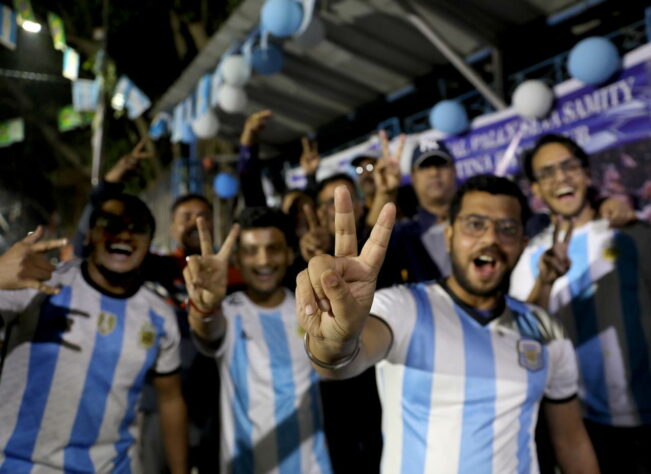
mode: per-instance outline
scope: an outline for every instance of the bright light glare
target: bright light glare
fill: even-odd
[[[117,110],[121,110],[124,108],[126,100],[124,94],[120,93],[116,93],[112,98],[112,99],[111,103],[113,108]]]
[[[26,20],[21,25],[24,30],[31,33],[39,33],[41,30],[41,24],[33,21]]]

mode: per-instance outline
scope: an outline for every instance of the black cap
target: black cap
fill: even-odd
[[[421,141],[414,149],[412,155],[412,169],[418,167],[427,159],[431,157],[435,157],[444,160],[447,164],[451,164],[454,160],[446,145],[441,140],[428,140],[426,141]]]

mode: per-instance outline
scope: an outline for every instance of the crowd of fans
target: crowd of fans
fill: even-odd
[[[355,175],[337,174],[316,181],[320,158],[316,144],[304,139],[300,164],[307,176],[307,188],[285,190],[279,209],[265,207],[257,140],[272,111],[260,111],[247,119],[242,135],[238,168],[244,205],[222,245],[215,248],[212,201],[195,194],[181,196],[172,204],[170,234],[177,246],[166,256],[149,250],[157,223],[142,200],[124,192],[124,182],[149,155],[140,143],[111,169],[93,192],[73,240],[76,258],[54,267],[46,254],[68,242],[44,240],[41,227],[0,256],[0,325],[3,341],[0,365],[0,473],[33,472],[288,472],[555,472],[651,473],[651,230],[626,200],[601,198],[591,181],[589,156],[575,143],[562,135],[545,135],[521,159],[533,195],[545,202],[548,212],[533,215],[520,188],[511,180],[490,175],[475,176],[458,187],[453,157],[441,141],[421,142],[412,152],[410,185],[403,187],[399,164],[406,138],[401,135],[392,151],[387,135],[380,132],[381,156],[358,156],[350,163]]]

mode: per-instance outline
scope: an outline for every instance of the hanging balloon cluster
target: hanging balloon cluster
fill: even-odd
[[[568,71],[573,78],[587,85],[598,86],[612,78],[621,66],[621,58],[614,44],[604,37],[589,37],[576,44],[569,53],[567,64]],[[527,80],[520,84],[514,92],[512,99],[512,106],[523,118],[540,119],[546,116],[551,109],[554,99],[554,94],[550,87],[541,80]]]
[[[621,67],[621,58],[614,44],[604,37],[591,37],[581,41],[574,46],[568,56],[567,67],[571,76],[586,85],[597,86],[612,78]],[[543,119],[550,111],[554,101],[554,92],[544,81],[533,79],[522,82],[515,90],[512,97],[512,106],[519,115],[528,119]],[[431,127],[449,135],[459,135],[468,129],[469,123],[466,111],[460,103],[452,100],[445,100],[436,104],[430,111],[429,119]]]

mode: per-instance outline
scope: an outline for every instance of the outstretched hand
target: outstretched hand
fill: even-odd
[[[316,172],[320,163],[321,158],[318,151],[318,145],[316,141],[311,141],[306,137],[302,137],[302,153],[299,162],[306,175],[314,175]]]
[[[228,279],[228,267],[229,259],[235,245],[239,230],[239,226],[235,224],[231,229],[226,239],[217,254],[214,253],[212,239],[204,218],[198,217],[197,221],[201,250],[201,256],[194,255],[187,258],[187,265],[183,272],[188,294],[192,301],[192,305],[202,313],[209,314],[218,310],[226,294]]]
[[[146,159],[151,159],[155,154],[145,148],[149,137],[143,137],[129,153],[121,157],[118,161],[104,177],[106,181],[115,183],[122,182],[125,178],[126,175],[138,169],[140,162]]]
[[[259,135],[265,127],[268,120],[273,114],[270,109],[264,109],[266,110],[259,111],[251,115],[246,119],[242,133],[240,137],[240,144],[246,146],[252,146],[257,143]]]
[[[323,212],[317,214],[311,204],[305,204],[303,207],[306,217],[308,226],[308,230],[301,238],[299,242],[299,247],[302,258],[307,262],[313,257],[328,252],[332,246],[332,237],[325,221],[325,216]]]
[[[374,179],[377,193],[381,193],[388,194],[396,192],[400,184],[401,179],[400,160],[404,146],[406,137],[403,133],[400,135],[397,146],[391,154],[388,137],[383,129],[379,134],[380,141],[382,149],[382,156],[377,162],[374,169]]]
[[[384,206],[368,240],[358,256],[354,210],[349,190],[344,186],[339,186],[335,191],[335,246],[334,255],[319,255],[309,261],[308,268],[297,276],[296,303],[296,310],[299,322],[313,340],[319,340],[338,345],[343,344],[359,336],[363,328],[371,307],[378,273],[383,262],[394,223],[396,211],[393,203]]]
[[[0,258],[0,289],[19,289],[32,288],[47,294],[52,295],[59,293],[59,288],[46,285],[42,283],[50,279],[55,266],[49,262],[44,253],[67,245],[67,239],[60,239],[45,241],[40,241],[44,235],[44,228],[40,225],[34,232],[15,244],[4,254]]]
[[[543,283],[549,285],[553,284],[556,279],[566,274],[572,264],[568,256],[568,249],[572,234],[574,223],[572,220],[563,218],[559,216],[554,228],[551,247],[543,253],[539,263],[539,277]],[[561,227],[565,221],[567,223],[565,236],[562,241],[559,239]]]

